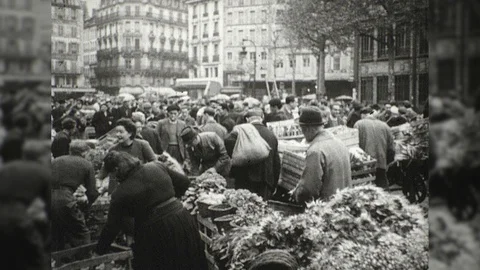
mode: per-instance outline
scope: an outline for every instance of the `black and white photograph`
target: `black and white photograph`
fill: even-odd
[[[16,270],[243,270],[459,270],[480,269],[480,132],[480,76],[480,2],[476,0],[13,0],[0,0],[0,241],[6,248],[0,257],[0,268]]]

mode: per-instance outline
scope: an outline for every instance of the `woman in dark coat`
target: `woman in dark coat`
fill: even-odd
[[[183,206],[177,198],[181,197],[187,189],[189,184],[189,179],[185,176],[169,169],[160,162],[150,162],[143,165],[138,159],[122,152],[112,151],[104,158],[104,166],[107,172],[118,179],[120,184],[112,195],[111,203],[107,222],[101,234],[96,250],[97,254],[105,254],[120,230],[120,224],[123,217],[127,216],[135,218],[135,243],[132,249],[134,254],[134,269],[145,270],[196,269],[200,270],[207,269],[207,263],[203,247],[195,220]]]

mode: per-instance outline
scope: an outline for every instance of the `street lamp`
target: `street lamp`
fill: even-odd
[[[252,96],[255,90],[256,80],[256,65],[257,49],[256,44],[252,41],[248,39],[242,39],[242,43],[243,42],[247,41],[252,43],[253,44],[255,53],[254,58],[254,75],[252,89]],[[241,58],[242,57],[246,57],[247,53],[246,48],[244,45],[241,52],[240,53]]]

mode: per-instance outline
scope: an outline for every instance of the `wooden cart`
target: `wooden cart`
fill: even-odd
[[[110,253],[100,256],[77,260],[58,266],[60,262],[67,260],[73,257],[81,256],[85,257],[93,253],[97,243],[93,243],[66,250],[55,252],[50,255],[55,262],[56,266],[52,266],[52,270],[74,270],[87,269],[92,270],[97,269],[114,269],[115,263],[120,263],[125,266],[125,269],[130,270],[132,269],[131,261],[133,257],[133,254],[130,248],[125,247],[114,244],[112,244]]]

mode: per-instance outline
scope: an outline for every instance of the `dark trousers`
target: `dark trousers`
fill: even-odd
[[[51,222],[52,232],[52,251],[62,250],[70,247],[74,247],[90,243],[90,232],[86,225],[84,214],[79,208],[72,192],[64,189],[54,189],[52,192],[52,208],[51,206],[52,214]]]
[[[379,187],[383,188],[388,191],[389,191],[389,184],[386,173],[386,169],[377,168],[376,170],[375,181],[375,185]]]
[[[183,164],[184,160],[181,153],[179,145],[168,145],[168,147],[166,151],[181,164]]]

